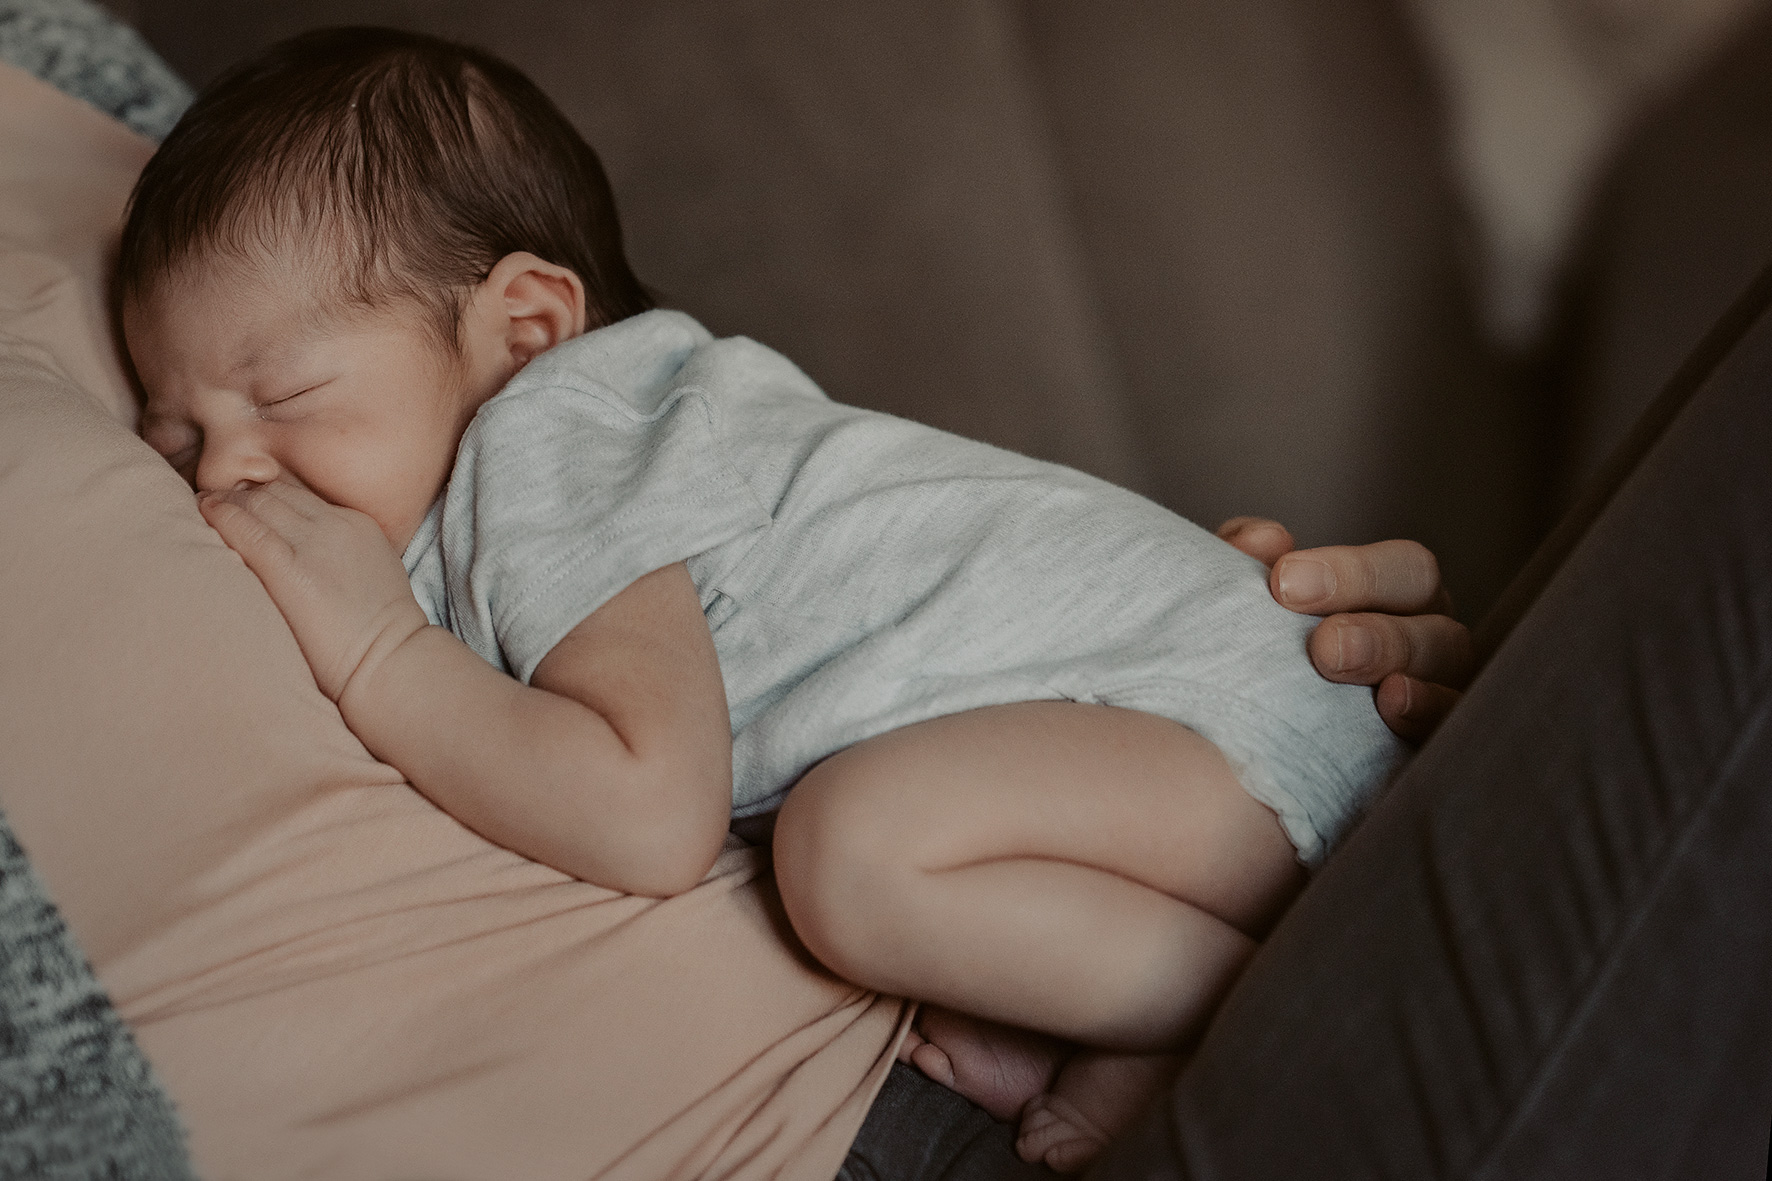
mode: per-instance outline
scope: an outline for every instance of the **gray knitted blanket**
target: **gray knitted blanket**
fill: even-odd
[[[6,822],[0,814],[0,1181],[189,1181],[192,1175],[173,1107],[74,941]],[[0,61],[20,66],[153,138],[163,137],[191,99],[189,90],[134,32],[85,0],[0,0]]]
[[[191,101],[191,90],[134,31],[88,0],[0,0],[0,60],[25,70],[113,116],[142,135],[162,140]]]
[[[181,1133],[170,1104],[130,1034],[116,1014],[5,821],[0,814],[0,1181],[96,1179],[190,1179]]]

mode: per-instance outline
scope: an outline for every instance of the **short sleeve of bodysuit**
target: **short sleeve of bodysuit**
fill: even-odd
[[[528,682],[539,662],[573,627],[641,575],[686,560],[708,615],[733,727],[735,816],[772,811],[808,767],[855,742],[933,718],[1016,701],[1065,700],[1139,709],[1189,726],[1220,748],[1251,795],[1275,810],[1306,864],[1316,864],[1405,754],[1373,708],[1370,689],[1326,683],[1310,666],[1305,642],[1314,621],[1274,604],[1261,565],[1157,504],[1084,474],[830,400],[781,354],[741,337],[719,341],[682,313],[655,310],[581,336],[536,359],[481,409],[465,435],[447,489],[405,553],[418,602],[491,663]]]
[[[696,388],[668,382],[684,358],[667,349],[629,348],[605,358],[587,358],[579,348],[574,365],[556,363],[551,353],[539,358],[480,410],[464,436],[447,490],[406,555],[408,570],[421,583],[429,567],[435,587],[426,610],[489,661],[527,683],[541,659],[578,623],[641,576],[767,525],[769,515],[719,442],[718,405]],[[646,362],[658,367],[658,380],[623,370]]]

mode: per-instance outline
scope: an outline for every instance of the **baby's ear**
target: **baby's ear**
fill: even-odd
[[[514,252],[499,260],[477,293],[491,305],[489,309],[502,326],[505,345],[516,368],[520,368],[537,355],[585,331],[587,320],[584,287],[577,273],[527,252]]]

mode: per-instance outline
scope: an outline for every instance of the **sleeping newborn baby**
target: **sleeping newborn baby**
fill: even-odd
[[[415,35],[360,28],[303,35],[234,70],[202,95],[145,170],[132,201],[119,264],[127,344],[147,395],[143,435],[196,488],[200,511],[261,579],[350,729],[437,805],[489,839],[573,876],[617,890],[667,897],[701,881],[734,822],[773,816],[774,862],[787,915],[808,949],[842,977],[957,1013],[915,1060],[941,1075],[951,1052],[993,1055],[1004,1069],[955,1081],[995,1115],[1022,1118],[1022,1155],[1080,1168],[1162,1082],[1275,917],[1396,766],[1402,753],[1364,688],[1321,681],[1305,656],[1311,621],[1273,603],[1261,564],[1151,502],[1082,474],[830,400],[786,358],[748,339],[716,339],[685,314],[654,309],[626,263],[609,189],[593,152],[531,82],[487,54]]]

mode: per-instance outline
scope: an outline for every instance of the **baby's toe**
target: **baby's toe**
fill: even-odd
[[[1048,1093],[1031,1099],[1024,1110],[1016,1144],[1017,1154],[1025,1161],[1031,1163],[1042,1161],[1055,1172],[1068,1173],[1079,1171],[1092,1161],[1106,1146],[1108,1138],[1064,1098]]]
[[[913,1049],[910,1055],[910,1062],[928,1077],[944,1086],[951,1088],[955,1088],[956,1078],[952,1062],[947,1053],[932,1042],[924,1041]]]
[[[913,1062],[915,1049],[927,1043],[914,1025],[910,1030],[907,1030],[904,1038],[900,1045],[897,1055],[897,1061],[909,1064]]]

